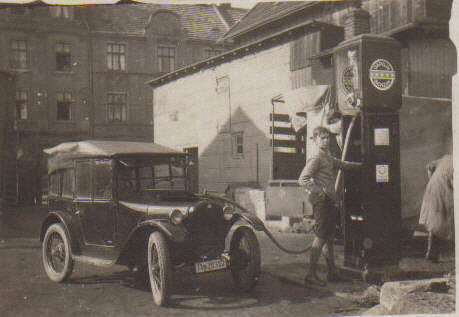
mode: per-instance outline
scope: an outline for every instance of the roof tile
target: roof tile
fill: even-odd
[[[190,39],[217,41],[227,30],[225,24],[220,18],[212,5],[183,5],[161,4],[119,4],[117,5],[101,5],[93,7],[90,22],[91,28],[97,31],[120,32],[138,35],[143,35],[149,19],[150,15],[160,10],[168,10],[178,15],[182,26]],[[229,25],[232,25],[245,14],[248,10],[235,8],[225,8],[219,7],[223,17]]]
[[[318,1],[286,1],[284,2],[260,2],[255,6],[237,23],[232,27],[230,31],[225,34],[224,37],[226,39],[232,38],[244,32],[257,27],[263,24],[269,20],[288,14],[297,10],[303,7],[316,3]]]

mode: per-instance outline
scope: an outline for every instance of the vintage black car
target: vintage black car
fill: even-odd
[[[75,260],[100,265],[121,264],[144,271],[146,280],[150,282],[153,298],[157,305],[166,306],[172,292],[172,278],[175,270],[184,267],[190,268],[196,273],[230,269],[236,286],[243,291],[249,291],[255,286],[260,273],[260,254],[258,242],[253,230],[262,230],[263,224],[256,216],[242,212],[236,207],[214,195],[192,193],[187,175],[187,154],[157,144],[137,142],[101,141],[85,141],[64,143],[44,151],[49,155],[48,162],[49,187],[48,200],[49,212],[42,225],[41,234],[43,262],[46,273],[51,280],[57,282],[65,281],[72,272]]]

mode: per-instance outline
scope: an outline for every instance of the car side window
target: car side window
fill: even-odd
[[[94,160],[94,200],[108,200],[112,199],[112,160]]]
[[[76,199],[91,199],[91,161],[87,161],[77,161],[76,164],[75,181],[76,179]]]
[[[50,196],[54,197],[58,197],[60,194],[60,175],[58,171],[55,171],[54,173],[50,175],[49,194]]]
[[[73,198],[74,188],[74,169],[67,169],[62,171],[62,197],[67,198]]]
[[[135,170],[134,168],[127,168],[123,167],[119,169],[118,174],[118,195],[119,199],[125,199],[129,198],[131,194],[135,192],[135,188],[136,184],[135,183],[136,179]]]

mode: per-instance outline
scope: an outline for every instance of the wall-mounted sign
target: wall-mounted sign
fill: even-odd
[[[369,72],[369,77],[372,84],[377,90],[385,91],[391,88],[396,78],[396,74],[393,67],[390,62],[384,59],[377,59],[371,64]]]
[[[388,183],[389,181],[389,165],[376,165],[376,182],[379,183]]]
[[[374,142],[375,146],[386,146],[390,145],[389,132],[389,128],[375,128],[374,131]]]

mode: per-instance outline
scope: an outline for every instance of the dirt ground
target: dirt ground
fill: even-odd
[[[150,291],[144,287],[136,285],[133,274],[126,268],[121,266],[103,268],[77,263],[69,281],[61,284],[53,283],[47,278],[43,268],[39,240],[40,222],[44,215],[43,210],[35,207],[25,211],[6,211],[0,218],[0,280],[2,281],[0,291],[0,316],[8,317],[19,316],[25,317],[58,316],[226,316],[234,315],[243,316],[332,316],[359,315],[376,303],[352,300],[352,296],[343,295],[362,294],[369,286],[357,275],[343,272],[346,281],[322,287],[304,287],[303,282],[308,255],[289,255],[276,248],[263,232],[257,234],[261,246],[262,264],[262,273],[256,289],[248,294],[240,293],[235,289],[229,272],[207,273],[203,275],[191,275],[184,271],[176,271],[171,307],[167,308],[159,308],[154,305]],[[275,233],[276,238],[287,247],[300,249],[312,241],[312,235],[292,233]],[[336,249],[337,262],[342,264],[343,256],[342,246],[337,245]],[[326,267],[322,257],[319,268],[321,276],[325,276]],[[410,266],[418,266],[418,262],[409,263],[405,261]]]

